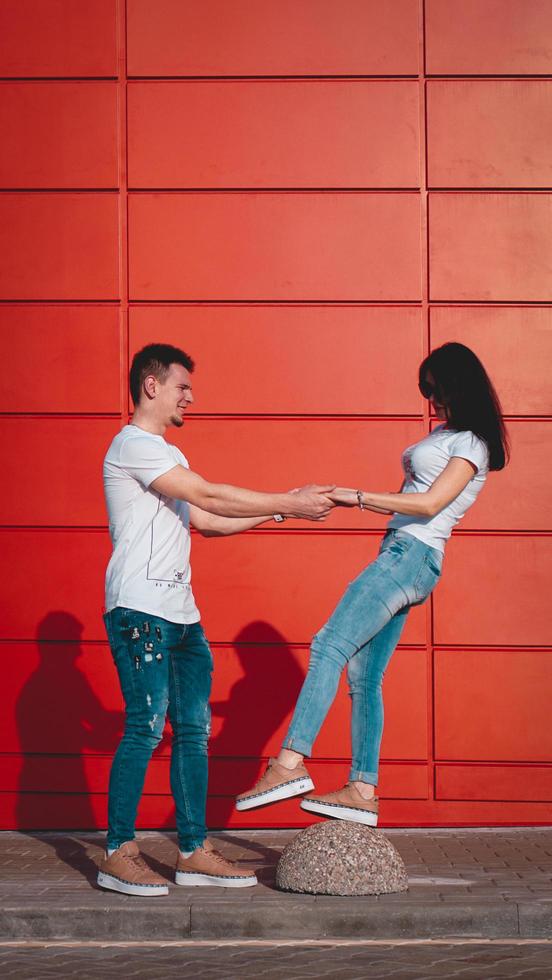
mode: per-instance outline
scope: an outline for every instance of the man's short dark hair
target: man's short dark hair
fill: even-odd
[[[191,373],[194,369],[194,362],[190,356],[182,350],[172,345],[152,343],[148,345],[135,354],[132,362],[129,379],[130,391],[134,404],[138,406],[141,396],[143,382],[148,375],[154,375],[162,384],[165,380],[171,365],[175,363],[181,365]]]

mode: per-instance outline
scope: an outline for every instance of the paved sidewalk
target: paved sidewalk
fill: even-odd
[[[384,831],[405,860],[411,885],[406,893],[376,897],[345,898],[281,893],[274,888],[274,872],[281,850],[297,831],[245,831],[212,833],[222,851],[258,872],[259,886],[241,890],[208,887],[184,889],[173,885],[167,898],[147,899],[123,896],[98,889],[95,884],[96,863],[101,854],[103,836],[96,834],[0,834],[0,941],[19,939],[123,941],[253,939],[415,939],[449,937],[493,939],[552,938],[552,828],[502,830],[479,829]],[[140,846],[154,868],[171,880],[176,850],[174,836],[160,833],[140,833]]]
[[[149,945],[137,944],[90,945],[81,943],[51,943],[40,945],[30,942],[0,946],[0,975],[6,980],[107,980],[118,977],[146,980],[231,980],[246,978],[253,980],[398,980],[550,980],[552,973],[552,941],[519,940],[509,944],[499,941],[403,941],[372,943],[334,940],[323,943],[288,941],[217,943],[184,940],[177,943]]]

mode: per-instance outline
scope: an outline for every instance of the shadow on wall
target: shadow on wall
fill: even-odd
[[[39,664],[23,688],[15,709],[22,759],[17,806],[17,828],[28,831],[51,828],[96,829],[99,818],[91,802],[91,793],[106,791],[110,760],[98,759],[97,784],[90,787],[85,764],[87,755],[112,755],[120,739],[124,721],[124,712],[105,710],[79,665],[79,660],[83,655],[81,622],[67,611],[49,612],[39,623],[36,636]],[[303,672],[284,636],[268,622],[256,621],[247,625],[234,639],[234,649],[244,674],[232,686],[227,700],[212,703],[213,717],[223,720],[218,734],[210,743],[210,793],[212,800],[213,826],[226,827],[233,811],[235,795],[248,788],[243,779],[252,784],[259,771],[259,759],[266,754],[269,743],[295,704],[303,679]],[[82,846],[73,839],[62,846],[75,847],[75,865],[82,869]],[[165,824],[166,828],[174,828],[174,809]],[[72,865],[71,856],[65,852],[59,856]],[[168,731],[155,754],[162,753]],[[245,762],[236,765],[237,757]]]
[[[92,807],[83,753],[113,753],[122,731],[123,717],[122,712],[105,710],[77,663],[83,652],[81,642],[83,625],[70,613],[63,611],[51,611],[40,621],[36,635],[39,665],[25,685],[17,702],[16,717],[23,760],[17,806],[17,827],[23,830],[52,826],[64,827],[95,828],[98,821]]]
[[[244,673],[233,685],[227,700],[210,702],[213,718],[223,719],[218,733],[209,743],[210,765],[208,822],[211,827],[225,828],[234,810],[234,796],[251,786],[260,771],[259,758],[265,756],[271,739],[294,706],[304,678],[304,674],[284,636],[268,622],[254,621],[242,629],[233,640],[235,653]],[[167,827],[174,827],[174,814],[167,823]],[[247,761],[236,763],[236,757]]]

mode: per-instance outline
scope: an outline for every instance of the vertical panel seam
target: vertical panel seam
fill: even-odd
[[[125,424],[128,414],[127,369],[128,357],[128,317],[129,285],[128,266],[128,175],[127,102],[127,53],[126,32],[127,28],[126,7],[126,0],[117,0],[117,50],[118,72],[118,155],[119,177],[119,254],[118,261],[120,308],[120,403],[121,423]]]
[[[421,248],[422,348],[424,358],[429,352],[430,347],[429,300],[430,296],[429,279],[430,274],[429,265],[428,162],[427,146],[426,59],[425,0],[419,0],[419,124],[420,144],[419,151],[420,183],[420,222]],[[435,797],[434,679],[433,662],[433,596],[430,596],[425,608],[426,634],[426,672],[427,730],[427,780],[428,802],[433,804]],[[423,414],[425,431],[430,432],[429,402],[424,401]]]

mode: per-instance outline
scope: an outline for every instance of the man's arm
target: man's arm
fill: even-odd
[[[224,517],[207,512],[190,503],[190,521],[193,527],[206,537],[227,536],[251,529],[273,519],[273,515],[267,515],[259,517],[236,518]]]
[[[150,484],[150,489],[165,496],[184,500],[202,510],[222,517],[241,518],[256,518],[269,519],[268,515],[279,513],[285,516],[319,521],[325,518],[334,505],[328,495],[336,487],[311,485],[292,493],[264,493],[231,485],[210,483],[197,474],[180,465],[177,465],[166,473],[159,477]]]

